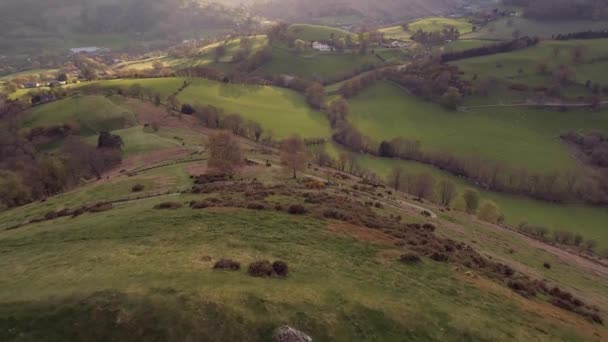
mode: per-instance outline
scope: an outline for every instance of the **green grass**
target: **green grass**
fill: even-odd
[[[331,38],[331,34],[334,34],[335,39],[341,38],[345,38],[350,35],[353,41],[357,39],[356,35],[350,32],[341,29],[325,26],[314,25],[304,24],[294,24],[289,26],[289,32],[297,39],[301,39],[307,41],[319,41],[328,40]]]
[[[421,19],[408,24],[408,29],[411,33],[420,30],[427,32],[439,31],[447,27],[453,27],[459,30],[460,34],[464,34],[472,31],[472,24],[465,19],[448,18],[438,17],[431,17],[427,18]]]
[[[133,124],[135,120],[133,114],[128,108],[120,106],[107,97],[101,96],[79,96],[68,98],[32,108],[25,116],[23,127],[30,128],[67,123],[74,123],[79,129],[81,135],[86,136],[96,134],[103,130],[112,130],[121,129]]]
[[[384,37],[388,39],[409,40],[410,40],[411,34],[410,32],[405,30],[402,25],[398,25],[389,27],[383,28],[378,30],[383,33],[384,33]]]
[[[436,104],[422,101],[402,90],[394,84],[383,82],[369,88],[350,101],[352,113],[350,119],[360,130],[377,141],[397,137],[421,141],[423,150],[437,150],[446,151],[465,156],[476,156],[504,162],[511,166],[524,167],[534,171],[577,170],[576,163],[557,136],[565,130],[576,129],[608,131],[608,115],[607,111],[593,112],[581,110],[563,112],[522,108],[494,108],[464,112],[450,112]]]
[[[342,53],[338,52],[322,52],[306,51],[301,53],[297,53],[282,46],[273,46],[272,60],[262,66],[257,73],[280,75],[292,75],[307,78],[312,78],[325,80],[351,73],[367,65],[377,64],[381,62],[379,59],[370,53],[363,55],[347,52]]]
[[[477,31],[466,35],[467,38],[498,39],[504,39],[506,40],[513,39],[513,31],[518,30],[522,35],[535,36],[546,39],[550,39],[552,35],[561,34],[591,30],[603,30],[608,29],[608,21],[575,20],[541,21],[520,17],[513,17],[511,18],[504,18],[488,24]]]
[[[275,138],[283,138],[296,133],[304,137],[330,137],[330,127],[322,113],[310,109],[302,96],[295,92],[277,87],[230,84],[201,79],[195,79],[192,84],[179,94],[179,100],[184,103],[210,105],[222,108],[228,113],[238,113],[244,118],[259,122],[266,131],[271,130]]]
[[[150,208],[164,199],[156,199],[125,204],[105,213],[62,219],[0,233],[1,268],[0,283],[0,311],[1,323],[3,340],[22,339],[65,339],[86,332],[87,340],[117,340],[134,339],[183,340],[189,338],[201,340],[268,340],[273,328],[286,323],[308,332],[317,340],[395,341],[404,339],[453,341],[468,340],[516,340],[576,338],[578,332],[563,325],[556,326],[542,317],[522,309],[506,296],[484,291],[458,280],[448,266],[427,260],[420,267],[405,267],[392,258],[382,261],[378,254],[393,247],[359,242],[351,237],[329,233],[324,222],[307,217],[295,218],[282,214],[241,210],[228,212],[196,211],[186,208],[173,211],[158,211]],[[201,260],[202,256],[235,258],[245,264],[258,259],[284,260],[290,265],[291,275],[285,280],[251,278],[243,272],[213,272],[210,263]],[[176,199],[181,202],[191,200],[191,195]]]

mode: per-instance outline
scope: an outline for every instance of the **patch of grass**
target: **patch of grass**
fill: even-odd
[[[80,135],[87,136],[96,134],[103,130],[113,130],[120,129],[133,125],[135,120],[133,113],[130,109],[120,106],[104,96],[78,96],[76,97],[68,98],[57,101],[32,108],[25,116],[23,126],[27,128],[32,128],[41,126],[56,125],[64,123],[74,123],[80,130]]]
[[[272,131],[275,138],[283,138],[296,133],[304,137],[330,137],[330,127],[322,113],[310,109],[302,96],[295,92],[277,87],[229,84],[196,78],[190,86],[180,93],[179,98],[182,103],[212,105],[225,109],[226,113],[238,113],[244,118],[259,122],[267,130]]]

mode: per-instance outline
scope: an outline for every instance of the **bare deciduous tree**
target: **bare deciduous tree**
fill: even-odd
[[[218,173],[227,175],[232,178],[243,165],[243,158],[240,146],[238,142],[233,135],[228,132],[221,132],[211,136],[208,142],[208,147],[210,155],[208,162],[208,167]]]
[[[289,138],[283,141],[281,148],[281,163],[291,172],[293,172],[293,178],[296,179],[297,177],[297,172],[302,170],[305,168],[308,158],[308,152],[305,143],[300,136],[294,135]]]

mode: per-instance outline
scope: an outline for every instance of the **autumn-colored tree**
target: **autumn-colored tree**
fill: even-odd
[[[300,171],[304,169],[308,160],[308,152],[305,143],[301,137],[297,135],[294,135],[289,138],[283,141],[281,148],[281,161],[282,165],[284,165],[286,169],[293,173],[293,178],[296,179],[297,177],[297,171]]]
[[[319,83],[315,82],[306,89],[305,93],[306,99],[309,105],[315,109],[319,109],[323,106],[325,93],[324,87]]]
[[[458,109],[458,108],[462,102],[462,96],[457,88],[453,87],[449,87],[447,91],[444,94],[441,99],[441,105],[450,110],[454,110]]]
[[[225,131],[213,135],[209,138],[208,145],[209,152],[208,167],[217,173],[226,175],[232,178],[244,164],[242,153],[239,143],[231,133]]]

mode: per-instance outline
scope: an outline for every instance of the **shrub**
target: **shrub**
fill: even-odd
[[[305,207],[303,205],[299,204],[293,204],[295,205],[291,205],[288,209],[288,213],[295,215],[302,215],[306,213],[307,211]]]
[[[437,252],[435,252],[429,257],[433,260],[440,262],[444,262],[448,261],[448,256],[445,254]]]
[[[421,259],[417,254],[413,253],[408,253],[401,255],[400,260],[403,263],[410,265],[416,264],[421,262]]]
[[[431,232],[435,231],[436,228],[434,224],[430,223],[426,223],[422,225],[422,228]]]
[[[547,269],[551,269],[551,264],[547,262],[545,262],[544,264],[543,262],[543,267]]]
[[[275,275],[279,277],[287,277],[289,271],[287,263],[286,263],[282,261],[276,261],[272,264],[272,268],[273,270]]]
[[[190,203],[190,207],[193,209],[204,209],[212,205],[209,202],[205,201],[194,201]]]
[[[137,184],[133,186],[131,190],[133,192],[139,192],[143,191],[145,187],[143,187],[145,186],[141,184]]]
[[[154,209],[178,209],[182,207],[182,204],[175,202],[164,202],[159,204],[158,203],[155,207],[154,205]]]
[[[248,274],[255,277],[268,277],[272,276],[273,272],[273,266],[269,261],[265,260],[261,261],[257,261],[250,264],[248,268]]]
[[[259,203],[250,203],[247,205],[247,209],[256,210],[264,210],[265,208],[265,206],[263,204]]]
[[[240,270],[240,263],[232,260],[230,259],[221,259],[214,264],[213,269],[216,270],[225,270],[236,271]]]

